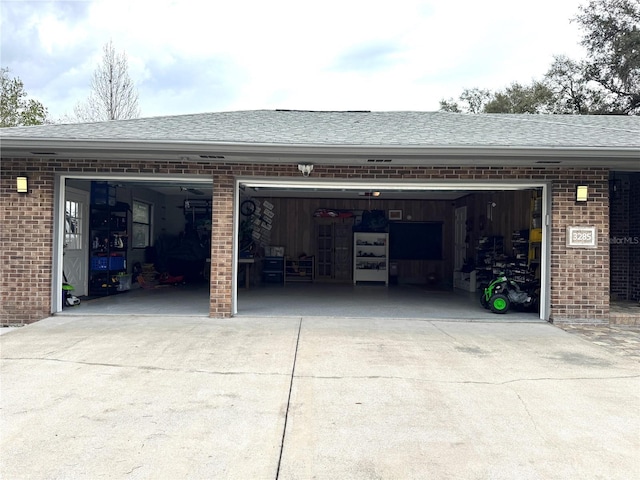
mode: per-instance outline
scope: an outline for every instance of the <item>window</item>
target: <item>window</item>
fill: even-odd
[[[82,247],[82,219],[83,215],[82,208],[82,204],[77,202],[67,200],[65,203],[65,248],[76,250],[80,250]]]
[[[151,230],[151,217],[152,205],[144,202],[133,200],[132,225],[132,235],[133,237],[132,248],[143,248],[150,246]]]

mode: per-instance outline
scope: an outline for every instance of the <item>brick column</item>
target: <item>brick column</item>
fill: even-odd
[[[609,225],[608,172],[596,170],[575,171],[575,176],[555,181],[552,190],[553,216],[551,234],[551,317],[554,322],[568,322],[609,323]],[[597,226],[597,248],[567,248],[566,243],[566,226]],[[578,183],[589,185],[589,201],[583,204],[575,204],[575,188]]]
[[[235,194],[234,189],[234,180],[232,175],[221,174],[214,177],[213,192],[211,252],[210,297],[210,317],[225,318],[232,316],[232,292],[234,287],[232,282],[233,256],[233,203]]]
[[[53,174],[47,171],[46,167],[34,161],[7,159],[3,158],[0,179],[0,256],[3,271],[0,277],[0,323],[5,325],[28,324],[49,316],[51,312],[51,301],[53,226]],[[28,175],[29,192],[25,194],[16,193],[16,175]]]

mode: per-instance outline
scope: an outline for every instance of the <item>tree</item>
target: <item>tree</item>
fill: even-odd
[[[640,114],[640,2],[636,0],[592,0],[586,5],[579,8],[580,12],[575,19],[580,25],[584,33],[581,43],[587,50],[587,59],[585,67],[585,80],[594,83],[596,89],[603,91],[602,100],[610,113],[623,114]]]
[[[80,121],[88,122],[112,120],[135,118],[141,114],[138,105],[138,93],[128,73],[128,61],[125,53],[116,54],[114,46],[111,41],[103,46],[103,54],[102,63],[98,65],[93,75],[91,85],[92,91],[85,102],[77,104],[74,109],[75,117]]]
[[[487,102],[484,107],[484,113],[514,113],[518,114],[527,113],[533,114],[540,113],[548,113],[553,109],[554,99],[553,93],[544,82],[534,81],[529,85],[522,85],[516,81],[502,91],[498,91],[493,95],[493,99]]]
[[[471,89],[464,89],[459,98],[460,103],[452,99],[444,100],[440,100],[440,110],[458,113],[462,112],[471,113],[482,113],[487,102],[493,99],[492,91],[475,88]]]
[[[0,127],[26,126],[43,124],[47,121],[48,111],[39,101],[27,98],[27,94],[24,88],[24,84],[18,77],[14,78],[9,77],[9,68],[4,67],[0,69],[1,78],[0,83]]]
[[[452,99],[440,101],[440,110],[453,112],[480,113],[545,113],[553,111],[554,95],[550,88],[543,82],[533,81],[531,85],[525,85],[515,82],[503,90],[494,92],[476,88],[463,90],[459,98],[461,104]]]
[[[554,97],[554,103],[552,113],[571,114],[602,114],[609,113],[605,100],[606,96],[602,90],[593,86],[587,79],[586,71],[587,63],[575,61],[565,56],[557,56],[545,76],[546,84],[553,93]]]
[[[470,113],[545,113],[572,114],[640,114],[640,2],[636,0],[590,0],[586,6],[580,7],[580,13],[573,20],[579,23],[584,33],[581,43],[586,49],[587,57],[579,62],[563,56],[557,56],[542,80],[535,80],[529,85],[522,85],[516,82],[502,91],[493,92],[479,89],[465,89],[460,97],[461,105],[451,99],[440,101],[440,109],[446,111],[462,111]],[[469,92],[482,92],[481,102],[469,102]]]

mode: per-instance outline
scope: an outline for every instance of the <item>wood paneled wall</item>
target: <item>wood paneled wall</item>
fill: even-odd
[[[503,191],[474,193],[456,201],[456,207],[467,206],[467,220],[469,224],[469,242],[467,252],[467,258],[475,258],[476,252],[475,248],[478,243],[479,238],[483,236],[502,235],[504,238],[505,254],[512,254],[511,236],[513,231],[530,229],[531,200],[537,194],[533,189],[525,191]],[[495,207],[491,207],[491,213],[492,219],[488,218],[488,207],[490,203],[495,203]]]
[[[413,261],[405,260],[397,261],[399,282],[406,283],[428,284],[432,278],[439,285],[447,287],[451,285],[453,275],[454,213],[456,207],[467,205],[468,209],[468,218],[471,223],[469,237],[468,258],[475,258],[475,247],[480,237],[486,235],[503,235],[505,239],[505,248],[507,253],[511,252],[511,233],[516,230],[529,228],[530,202],[534,192],[530,191],[500,191],[496,192],[478,192],[454,201],[446,200],[386,200],[377,198],[357,200],[334,199],[286,198],[263,198],[273,203],[275,216],[271,236],[271,244],[285,246],[285,255],[295,259],[303,254],[314,255],[316,250],[314,220],[314,212],[320,208],[358,212],[365,210],[403,210],[403,221],[443,221],[443,261]],[[490,202],[497,204],[492,209],[492,219],[487,219],[487,206]]]
[[[399,282],[426,283],[430,275],[435,275],[438,282],[450,282],[453,265],[453,221],[454,203],[450,201],[441,201],[364,199],[360,200],[292,198],[264,198],[274,205],[275,216],[271,234],[271,244],[285,246],[285,255],[295,259],[302,254],[314,255],[316,247],[314,235],[314,212],[319,209],[347,210],[358,212],[365,210],[383,210],[387,213],[389,209],[402,210],[403,220],[420,221],[443,221],[443,261],[398,261]]]

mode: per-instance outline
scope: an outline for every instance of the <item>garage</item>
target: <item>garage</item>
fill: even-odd
[[[312,177],[282,179],[237,179],[237,264],[235,270],[235,315],[337,315],[407,318],[497,319],[514,321],[543,319],[542,298],[542,236],[529,243],[529,229],[541,232],[543,185],[516,183],[510,185],[450,183],[321,181]],[[65,242],[62,273],[81,305],[64,305],[61,315],[105,314],[207,315],[209,291],[212,183],[199,179],[135,179],[123,177],[97,179],[65,178]],[[500,272],[535,294],[535,303],[511,305],[505,318],[480,308],[479,293]],[[358,237],[372,236],[388,242],[388,251],[372,258],[358,258]],[[85,208],[88,218],[69,221],[69,213]],[[75,232],[87,232],[86,239],[68,230],[71,222]],[[104,222],[105,211],[111,212],[112,222]],[[72,247],[84,243],[84,253]],[[79,208],[73,201],[85,202]]]
[[[475,183],[368,182],[305,180],[238,180],[238,270],[240,274],[236,314],[326,314],[330,309],[337,315],[412,318],[497,318],[480,307],[479,293],[498,273],[507,272],[520,287],[525,285],[537,296],[535,304],[512,305],[509,319],[541,319],[545,315],[541,293],[544,274],[542,226],[544,185]],[[361,243],[388,243],[388,249],[360,247]],[[278,308],[270,307],[269,297],[283,296]],[[244,275],[250,275],[249,285],[260,284],[262,289],[246,288]],[[249,258],[250,268],[243,268],[243,257]],[[529,242],[529,229],[539,236]]]
[[[605,116],[458,115],[441,112],[326,112],[278,110],[209,113],[87,124],[7,128],[2,130],[2,212],[5,275],[1,280],[4,291],[29,291],[29,295],[4,295],[2,322],[31,323],[51,314],[72,314],[92,307],[102,313],[193,314],[222,318],[238,315],[327,312],[331,306],[351,315],[413,315],[401,308],[413,305],[418,318],[444,315],[443,309],[467,304],[475,318],[514,319],[518,316],[557,322],[607,323],[611,316],[612,284],[619,299],[637,299],[636,275],[624,265],[636,263],[636,221],[624,219],[636,189],[640,143],[636,118]],[[479,289],[502,269],[522,284],[536,282],[540,301],[529,313],[509,309],[503,316],[484,309],[477,298]],[[64,277],[77,293],[91,298],[77,307],[62,308]],[[615,268],[611,270],[610,200],[615,200]],[[101,219],[105,234],[92,234],[92,217]],[[92,199],[102,187],[103,198],[97,202]]]

